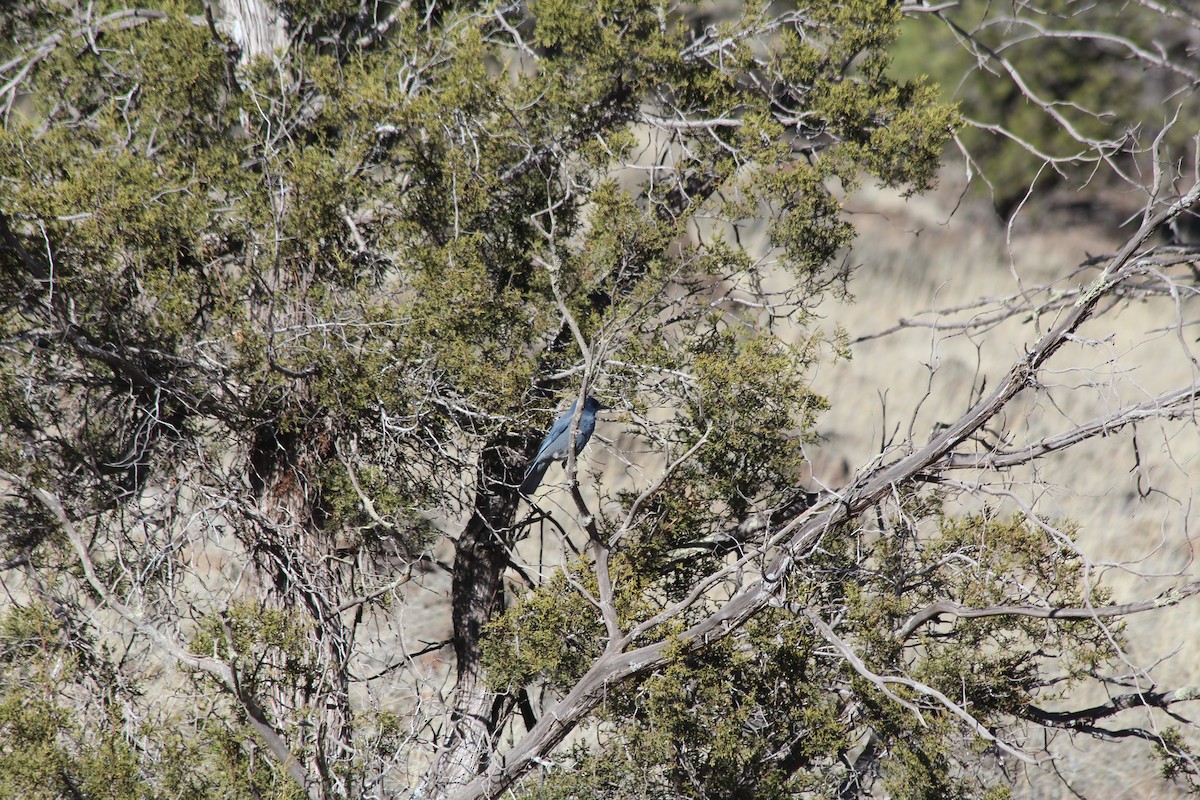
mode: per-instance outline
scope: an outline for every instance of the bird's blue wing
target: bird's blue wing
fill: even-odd
[[[571,407],[556,420],[540,445],[535,461],[540,461],[544,456],[553,454],[557,450],[565,451],[566,439],[575,409],[577,403],[572,403]]]
[[[558,417],[543,440],[535,457],[528,468],[519,490],[524,495],[531,496],[539,486],[550,463],[554,460],[566,458],[570,426],[577,404],[576,400],[568,410]],[[575,442],[575,449],[577,456],[593,433],[595,426],[595,415],[600,405],[591,397],[586,400]]]

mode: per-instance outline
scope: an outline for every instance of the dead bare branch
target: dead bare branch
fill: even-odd
[[[1020,605],[1004,605],[979,608],[970,607],[949,601],[939,601],[913,614],[897,632],[899,640],[907,640],[919,627],[944,615],[950,615],[965,619],[975,619],[999,616],[1019,616],[1052,619],[1096,619],[1120,617],[1171,606],[1200,592],[1200,581],[1193,581],[1181,587],[1164,593],[1157,598],[1117,605],[1093,607],[1044,607]]]
[[[1103,417],[1094,419],[1062,433],[1043,438],[1018,449],[1004,450],[998,448],[985,453],[974,454],[954,452],[948,454],[936,465],[936,469],[1003,469],[1027,463],[1097,436],[1109,436],[1126,427],[1150,419],[1169,419],[1194,416],[1197,412],[1196,402],[1200,399],[1200,382],[1159,396],[1143,402],[1127,406]]]

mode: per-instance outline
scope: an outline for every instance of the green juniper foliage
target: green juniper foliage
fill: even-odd
[[[608,691],[597,720],[602,743],[597,752],[580,746],[525,793],[530,798],[602,797],[607,798],[744,798],[837,797],[848,779],[842,762],[870,747],[878,754],[868,774],[878,773],[889,798],[1005,797],[1007,778],[978,766],[994,756],[947,710],[906,685],[891,684],[887,691],[919,707],[921,716],[895,703],[883,690],[830,651],[827,642],[796,609],[781,608],[755,618],[742,632],[698,653],[679,650],[665,670]],[[904,675],[954,698],[992,731],[1016,729],[1034,704],[1064,697],[1076,680],[1115,660],[1108,636],[1120,637],[1120,625],[1104,632],[1088,621],[1056,622],[1029,617],[999,616],[924,626],[903,638],[898,635],[905,622],[932,601],[943,600],[974,607],[1040,602],[1068,606],[1080,604],[1084,590],[1081,560],[1066,542],[1048,541],[1040,526],[1015,517],[946,517],[934,502],[871,534],[847,530],[832,533],[807,565],[808,580],[788,588],[800,608],[841,608],[840,636],[854,643],[868,670],[879,676]],[[557,582],[508,610],[493,629],[493,678],[523,686],[537,674],[546,685],[570,685],[578,675],[582,643],[593,649],[601,631],[580,591],[568,591],[569,582]],[[640,579],[648,586],[670,583],[653,564]],[[1093,588],[1092,601],[1102,605],[1105,593]],[[572,631],[560,640],[548,635],[551,630]]]
[[[838,257],[855,235],[841,202],[866,182],[919,191],[930,188],[957,114],[925,80],[896,80],[889,59],[901,27],[900,5],[888,0],[678,7],[638,0],[538,0],[523,5],[279,2],[286,47],[275,55],[245,53],[205,2],[147,2],[137,14],[112,2],[44,4],[0,14],[6,82],[0,145],[0,549],[7,595],[0,679],[0,790],[12,797],[364,797],[422,791],[433,797],[496,763],[531,692],[569,690],[612,642],[594,598],[610,592],[617,627],[671,648],[666,667],[613,686],[588,722],[599,732],[519,790],[536,797],[836,797],[863,751],[893,797],[996,796],[960,721],[907,686],[889,690],[922,710],[924,722],[837,656],[802,611],[828,611],[874,673],[906,676],[969,703],[984,724],[1002,729],[1103,662],[1110,651],[1094,625],[1006,618],[930,623],[900,638],[903,623],[926,604],[1077,603],[1087,588],[1074,553],[1022,520],[946,516],[934,501],[874,531],[833,529],[789,580],[787,602],[705,649],[677,645],[688,626],[756,569],[737,527],[764,509],[795,508],[824,399],[809,387],[814,365],[845,350],[844,333],[822,333],[810,310],[848,277]],[[544,429],[583,382],[619,411],[633,487],[604,486],[594,513],[529,521],[515,486]],[[590,526],[591,544],[539,573],[518,570],[522,538],[553,540],[554,527]],[[437,618],[419,641],[395,630],[416,616]],[[755,226],[767,232],[765,255],[741,244]],[[791,345],[776,335],[784,326],[806,333]],[[637,461],[680,459],[669,473]]]

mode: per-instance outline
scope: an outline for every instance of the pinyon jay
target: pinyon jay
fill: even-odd
[[[528,468],[519,490],[525,496],[532,496],[539,486],[547,469],[553,460],[566,460],[571,423],[578,400],[555,421],[540,446],[537,454]],[[596,422],[595,415],[603,406],[590,395],[585,401],[575,439],[575,454],[579,454],[594,432]]]

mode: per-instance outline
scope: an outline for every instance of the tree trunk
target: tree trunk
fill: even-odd
[[[271,56],[277,50],[287,48],[289,39],[284,19],[275,7],[264,0],[218,0],[217,7],[221,27],[237,44],[241,52],[240,58],[243,63],[263,55]]]
[[[456,545],[452,591],[452,612],[457,678],[451,709],[452,727],[442,743],[432,769],[425,780],[426,797],[444,798],[475,778],[486,764],[498,722],[493,713],[496,696],[484,683],[480,641],[483,628],[503,606],[502,581],[509,559],[509,552],[518,537],[512,526],[520,498],[515,488],[519,480],[518,469],[504,456],[521,451],[502,442],[486,447],[480,459],[475,507]]]
[[[319,463],[333,454],[332,435],[328,430],[286,434],[269,425],[257,433],[251,460],[251,484],[258,500],[258,524],[246,528],[251,540],[245,542],[264,578],[262,605],[303,616],[316,643],[306,666],[320,677],[315,680],[282,680],[265,700],[280,724],[301,717],[315,726],[314,746],[300,753],[296,742],[293,751],[301,758],[311,784],[306,789],[310,797],[329,798],[350,796],[334,766],[352,753],[352,732],[347,665],[353,645],[353,631],[344,624],[336,607],[346,592],[333,555],[334,543],[321,524],[323,514],[316,488],[310,478]]]

